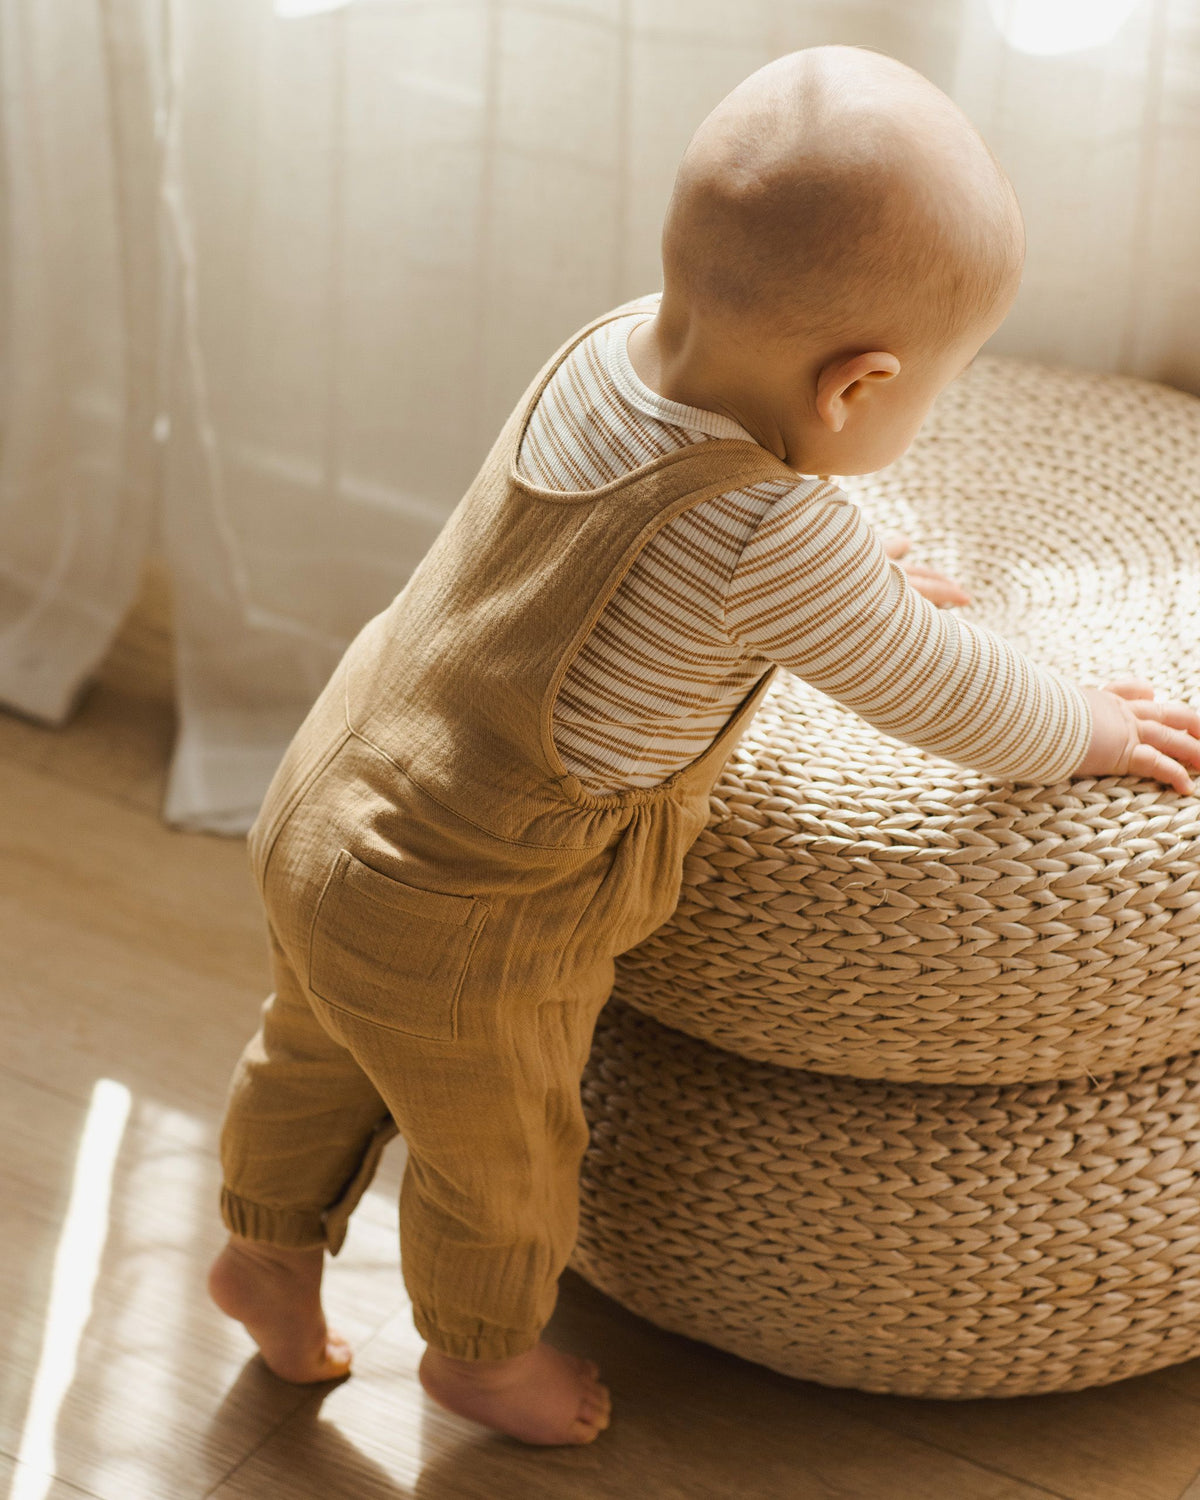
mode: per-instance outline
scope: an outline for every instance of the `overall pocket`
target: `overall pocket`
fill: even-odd
[[[431,1040],[456,1040],[459,996],[475,944],[489,911],[483,900],[413,888],[368,866],[343,847],[324,886],[313,918],[309,946],[309,989],[327,1005],[383,1028]]]

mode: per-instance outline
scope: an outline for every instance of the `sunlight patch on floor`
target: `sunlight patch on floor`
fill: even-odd
[[[71,1194],[55,1257],[51,1293],[39,1361],[18,1454],[18,1465],[8,1500],[44,1500],[54,1479],[56,1429],[60,1408],[74,1377],[80,1340],[89,1318],[97,1274],[107,1237],[113,1173],[132,1102],[128,1089],[112,1080],[100,1079],[94,1087],[76,1159]]]

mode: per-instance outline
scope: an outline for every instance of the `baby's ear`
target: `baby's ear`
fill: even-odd
[[[869,384],[890,379],[901,371],[900,361],[887,351],[872,351],[834,360],[823,367],[818,375],[816,407],[819,417],[831,431],[840,432],[845,424],[852,403],[863,395]]]

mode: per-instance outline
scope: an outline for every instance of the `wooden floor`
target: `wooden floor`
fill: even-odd
[[[598,1358],[615,1392],[613,1427],[590,1449],[533,1451],[494,1437],[429,1405],[414,1378],[419,1348],[397,1270],[395,1193],[402,1162],[395,1149],[327,1279],[331,1313],[359,1349],[355,1376],[335,1388],[291,1388],[265,1372],[242,1333],[211,1309],[202,1290],[205,1267],[218,1246],[216,1132],[226,1080],[265,990],[264,946],[240,842],[168,831],[157,816],[171,734],[165,591],[153,577],[141,607],[70,728],[55,733],[0,714],[0,1113],[4,1256],[0,1268],[0,1472],[10,1500],[186,1500],[507,1500],[1034,1500],[1200,1500],[1200,1362],[1087,1393],[1003,1402],[936,1403],[868,1396],[799,1383],[655,1330],[569,1277],[552,1332],[560,1344]]]

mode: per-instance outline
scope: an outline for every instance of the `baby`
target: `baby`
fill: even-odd
[[[979,136],[948,98],[910,69],[869,51],[831,46],[782,57],[743,82],[702,124],[686,152],[665,219],[663,293],[599,319],[558,353],[519,404],[468,493],[401,595],[354,641],[283,760],[249,840],[268,916],[276,986],[234,1079],[223,1137],[223,1218],[232,1235],[209,1277],[217,1305],[246,1326],[276,1374],[299,1383],[344,1375],[351,1352],[326,1326],[319,1294],[325,1253],[340,1249],[349,1216],[398,1126],[410,1151],[400,1204],[404,1277],[426,1348],[419,1372],[427,1393],[447,1408],[532,1444],[588,1443],[609,1423],[610,1398],[595,1365],[541,1341],[576,1233],[578,1165],[587,1139],[578,1086],[614,962],[673,911],[685,852],[707,820],[709,791],[779,665],[799,673],[886,731],[1000,777],[1053,781],[1074,774],[1151,776],[1186,794],[1200,757],[1200,715],[1136,682],[1082,690],[936,605],[966,602],[960,587],[932,570],[903,570],[828,475],[877,471],[905,452],[935,399],[1003,320],[1020,280],[1024,234],[1014,192]]]

